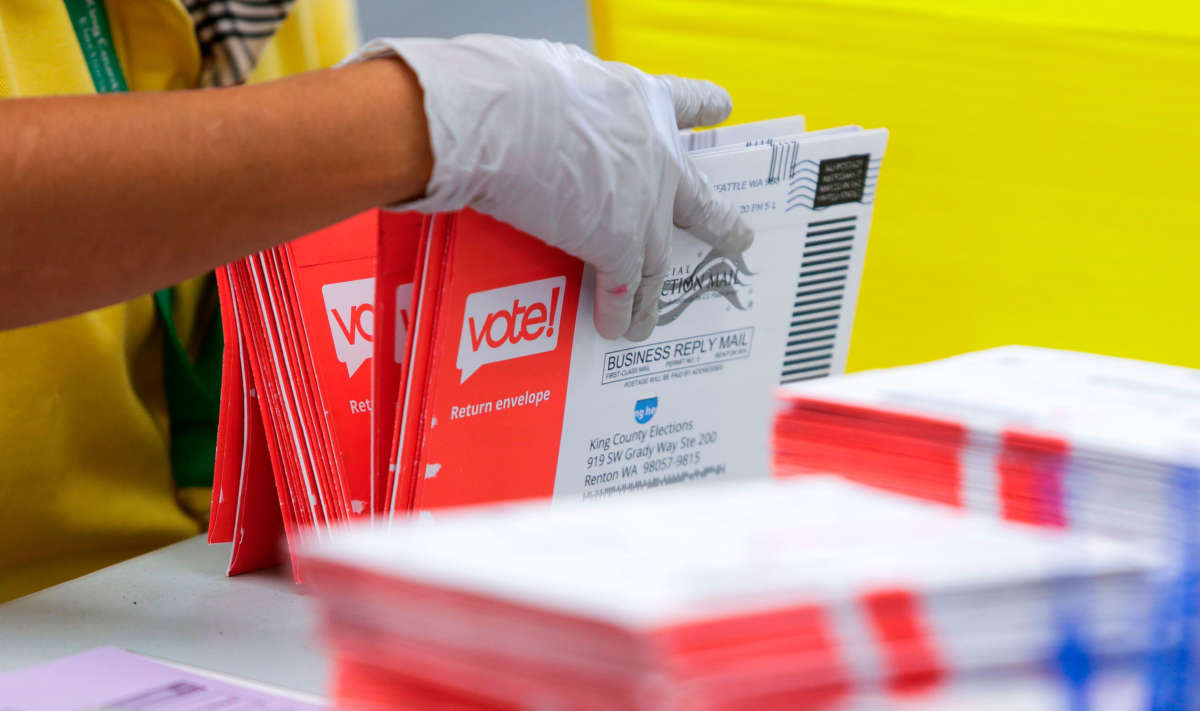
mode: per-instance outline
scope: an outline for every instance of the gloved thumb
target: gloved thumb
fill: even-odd
[[[723,88],[710,81],[689,79],[671,75],[659,75],[658,79],[666,86],[674,105],[678,128],[688,128],[714,125],[727,119],[732,109],[732,100],[728,92]]]
[[[693,165],[690,158],[685,156],[683,170],[675,198],[674,211],[674,222],[676,226],[687,231],[695,237],[711,245],[728,256],[735,256],[749,247],[753,241],[753,231],[742,217],[736,206],[719,199],[708,181]]]

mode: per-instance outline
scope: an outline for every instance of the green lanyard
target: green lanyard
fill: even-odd
[[[127,91],[128,87],[114,47],[107,11],[103,0],[64,0],[68,12],[97,93],[110,93]]]
[[[174,290],[169,288],[155,292],[153,299],[164,328],[163,359],[165,388],[170,419],[172,473],[176,484],[182,487],[211,486],[212,480],[219,401],[223,339],[218,310],[214,309],[194,361],[182,344],[173,318]],[[73,27],[97,93],[127,92],[128,86],[116,52],[104,0],[64,0]]]

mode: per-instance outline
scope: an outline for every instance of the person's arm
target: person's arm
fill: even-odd
[[[382,59],[259,85],[213,90],[0,100],[0,330],[53,319],[125,300],[202,273],[215,266],[309,232],[366,209],[422,196],[434,163],[419,83],[402,61]]]
[[[723,122],[732,108],[729,94],[710,82],[648,75],[626,65],[602,61],[575,46],[476,34],[450,40],[374,40],[351,58],[359,63],[254,87],[172,93],[0,101],[0,329],[42,321],[117,302],[162,287],[380,204],[443,213],[469,207],[497,217],[595,266],[595,325],[603,336],[645,339],[655,324],[673,224],[729,254],[748,247],[753,235],[733,206],[721,202],[678,144],[678,128]]]

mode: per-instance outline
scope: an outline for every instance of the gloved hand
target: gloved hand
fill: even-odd
[[[647,339],[657,320],[657,303],[668,265],[672,222],[732,256],[749,246],[753,235],[733,206],[721,202],[678,144],[677,129],[723,122],[732,108],[729,93],[710,82],[648,75],[624,64],[602,61],[577,46],[488,35],[469,35],[450,40],[420,39],[373,39],[346,61],[397,54],[413,69],[422,87],[435,165],[423,199],[391,207],[429,212],[452,211],[467,206],[496,217],[596,266],[595,324],[605,338]]]

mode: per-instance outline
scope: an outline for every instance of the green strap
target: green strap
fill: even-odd
[[[164,382],[170,421],[172,474],[176,483],[180,487],[212,486],[222,360],[223,336],[218,310],[214,309],[194,360],[183,346],[174,321],[174,290],[169,288],[155,292],[153,300],[164,330],[163,358]],[[127,92],[128,87],[116,52],[104,0],[64,0],[65,5],[97,93]],[[215,287],[210,277],[209,289]]]
[[[172,473],[178,486],[185,487],[211,486],[213,477],[222,364],[223,337],[218,310],[214,309],[194,361],[189,356],[177,332],[173,315],[174,289],[162,289],[153,294],[156,308],[164,327],[163,362],[165,387],[170,421]],[[209,289],[216,288],[210,276]]]
[[[127,91],[128,87],[116,52],[104,0],[64,0],[65,4],[95,87],[97,93],[110,93]]]

